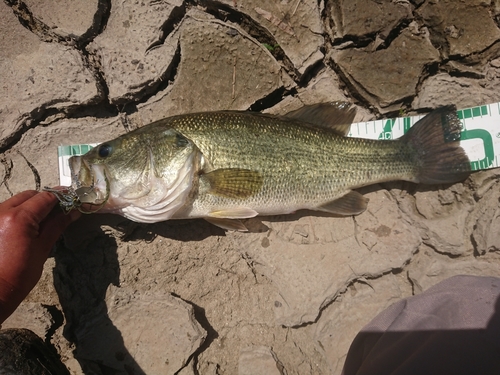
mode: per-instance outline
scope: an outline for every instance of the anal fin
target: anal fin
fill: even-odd
[[[349,191],[347,194],[331,202],[322,205],[316,208],[317,210],[327,212],[338,215],[345,216],[357,215],[365,211],[369,200],[359,193],[355,191]]]

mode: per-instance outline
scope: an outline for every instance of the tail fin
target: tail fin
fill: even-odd
[[[463,149],[460,145],[460,137],[462,126],[460,121],[457,115],[455,106],[445,106],[435,110],[417,122],[401,139],[416,152],[416,163],[418,167],[416,179],[420,182],[427,184],[436,184],[457,182],[466,178],[471,172],[470,162],[468,157]]]

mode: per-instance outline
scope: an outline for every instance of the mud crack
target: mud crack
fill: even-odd
[[[296,83],[300,83],[301,75],[294,66],[277,41],[268,31],[249,16],[241,12],[239,12],[226,4],[215,1],[200,1],[194,0],[193,3],[204,6],[206,7],[206,11],[222,22],[228,22],[236,24],[240,27],[247,33],[261,44],[266,47],[276,60],[283,66],[285,70]]]

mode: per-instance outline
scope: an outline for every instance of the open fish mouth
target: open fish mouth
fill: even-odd
[[[79,210],[81,211],[94,212],[100,210],[108,200],[110,192],[109,179],[108,179],[103,165],[95,164],[88,164],[81,156],[77,156],[70,158],[69,163],[72,181],[72,188],[77,196],[80,204]]]
[[[72,186],[66,187],[58,187],[50,188],[45,186],[43,190],[53,193],[58,199],[62,208],[66,212],[76,209],[83,213],[93,213],[98,211],[105,205],[109,198],[110,192],[109,180],[102,165],[88,165],[80,156],[70,158],[69,163],[72,181]]]

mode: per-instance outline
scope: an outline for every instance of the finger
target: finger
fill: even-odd
[[[17,194],[8,199],[0,204],[1,209],[8,209],[16,207],[23,203],[37,194],[38,194],[38,192],[33,190],[28,190]]]
[[[20,205],[18,207],[23,209],[31,214],[33,218],[37,223],[41,223],[43,219],[45,219],[58,202],[57,198],[52,194],[48,192],[40,192],[29,199]]]

